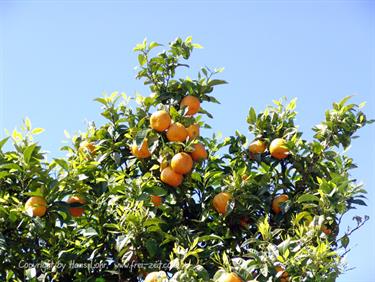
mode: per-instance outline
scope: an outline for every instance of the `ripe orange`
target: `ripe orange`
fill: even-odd
[[[27,213],[31,216],[36,217],[40,217],[44,216],[47,210],[47,203],[43,197],[39,196],[32,196],[26,201],[25,205],[25,209]]]
[[[250,222],[249,218],[245,217],[242,217],[240,220],[240,226],[244,228],[248,228],[250,223]]]
[[[265,152],[266,148],[266,146],[264,142],[260,140],[255,140],[249,145],[249,149],[250,153],[255,154],[260,154]]]
[[[281,276],[280,277],[280,281],[282,282],[287,281],[289,280],[288,276],[289,278],[289,275],[287,271],[285,271],[283,267],[279,265],[280,266],[276,266],[275,268],[276,272],[281,272],[281,271],[283,272]]]
[[[249,180],[250,176],[246,174],[245,174],[243,175],[242,176],[242,180],[245,182]]]
[[[196,161],[200,161],[206,159],[208,155],[207,152],[202,144],[198,143],[196,144],[194,144],[193,147],[194,149],[191,154],[193,160]]]
[[[236,273],[232,272],[230,273],[226,273],[220,277],[219,282],[242,282],[242,280]]]
[[[169,128],[171,122],[171,118],[169,114],[164,110],[160,110],[155,112],[151,115],[150,122],[150,124],[151,128],[159,132],[161,132]]]
[[[187,129],[188,135],[190,140],[194,140],[195,139],[199,136],[199,132],[200,130],[199,125],[195,124],[190,125]]]
[[[230,194],[226,192],[221,192],[214,197],[213,202],[214,209],[221,214],[225,214],[227,210],[228,203],[232,198],[231,194]]]
[[[182,152],[177,154],[172,158],[171,163],[171,167],[174,171],[175,172],[179,174],[185,174],[189,173],[192,169],[193,165],[193,161],[190,155],[184,152]]]
[[[88,152],[92,154],[94,154],[96,150],[96,146],[92,143],[91,143],[86,140],[85,140],[80,143],[79,150],[82,152]]]
[[[162,198],[159,196],[151,195],[151,201],[154,205],[156,207],[160,206],[162,202]]]
[[[273,210],[275,214],[279,214],[281,211],[281,209],[280,204],[288,200],[289,199],[288,195],[284,194],[280,195],[275,198],[274,199],[272,203],[272,210]]]
[[[148,140],[145,138],[142,143],[140,147],[140,148],[135,144],[132,145],[131,150],[133,155],[140,159],[145,158],[147,158],[151,156],[151,154],[148,148]]]
[[[324,233],[328,236],[332,234],[332,230],[329,228],[327,228],[324,224],[321,228],[321,231]]]
[[[144,282],[156,282],[165,281],[167,277],[165,272],[163,271],[158,271],[160,272],[155,271],[148,274],[145,279]]]
[[[271,143],[269,149],[272,157],[273,157],[280,160],[285,158],[288,157],[289,153],[289,149],[286,146],[286,140],[281,138],[275,138]]]
[[[184,126],[180,123],[173,123],[169,128],[167,132],[167,138],[169,141],[176,142],[184,142],[186,139],[188,135],[188,132]]]
[[[197,113],[199,111],[200,107],[200,102],[199,98],[189,95],[187,96],[186,96],[181,100],[180,107],[186,107],[187,109],[186,115],[193,115]]]
[[[174,187],[178,187],[182,182],[183,181],[183,177],[182,175],[177,173],[169,166],[162,170],[161,175],[161,181],[169,185]]]
[[[80,207],[70,207],[69,210],[70,214],[74,217],[81,217],[84,212],[84,208]],[[86,203],[85,199],[81,198],[83,197],[75,196],[71,196],[67,201],[68,204],[77,203],[79,203],[83,205]]]

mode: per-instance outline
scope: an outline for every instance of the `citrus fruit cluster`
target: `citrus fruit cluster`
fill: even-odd
[[[26,201],[25,206],[25,210],[28,215],[35,217],[42,217],[46,214],[48,207],[46,206],[48,206],[47,202],[45,198],[41,196],[32,196]],[[87,204],[84,198],[79,196],[71,196],[66,202],[68,205],[73,204],[73,206],[69,207],[69,212],[72,217],[78,217],[82,216],[84,212],[84,208],[80,206]]]
[[[161,165],[160,181],[172,187],[177,187],[181,185],[185,175],[189,174],[192,170],[195,162],[201,161],[207,158],[208,154],[203,144],[197,142],[191,145],[192,150],[188,152],[182,151],[178,152],[168,161],[164,161]],[[197,139],[199,136],[199,124],[192,124],[187,127],[185,127],[182,123],[173,121],[171,116],[168,111],[163,109],[153,113],[150,118],[150,127],[159,134],[164,134],[166,138],[169,142],[182,142],[191,141]],[[200,109],[200,101],[198,97],[189,95],[180,100],[180,109],[184,109],[184,115],[187,117],[193,117]],[[152,154],[149,148],[148,139],[144,138],[140,146],[133,144],[131,148],[132,155],[140,159],[150,158]],[[151,201],[155,206],[159,206],[162,202],[161,196],[151,196]]]

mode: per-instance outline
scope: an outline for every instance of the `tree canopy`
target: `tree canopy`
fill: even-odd
[[[185,40],[178,38],[167,46],[167,50],[155,54],[161,43],[143,41],[135,47],[139,63],[136,77],[149,86],[150,95],[131,97],[118,92],[96,99],[102,108],[101,115],[107,120],[100,126],[90,122],[86,131],[71,137],[71,144],[63,147],[67,157],[50,160],[34,138],[42,132],[43,128],[33,128],[29,119],[25,119],[23,127],[0,142],[0,281],[293,281],[334,281],[345,269],[343,258],[349,250],[350,235],[367,221],[368,217],[355,216],[355,226],[340,233],[342,216],[359,205],[365,205],[365,190],[349,173],[357,166],[346,152],[360,128],[371,122],[361,110],[364,104],[351,104],[348,96],[325,112],[325,119],[313,128],[314,137],[307,141],[295,123],[296,100],[276,100],[259,114],[251,106],[247,119],[249,132],[243,133],[236,130],[232,137],[199,136],[199,128],[210,128],[209,121],[213,116],[204,109],[208,103],[219,103],[212,93],[215,87],[227,82],[219,78],[223,69],[202,68],[195,78],[177,78],[179,69],[188,67],[187,61],[193,50],[202,47],[189,37]],[[14,146],[6,152],[2,148],[10,139]]]

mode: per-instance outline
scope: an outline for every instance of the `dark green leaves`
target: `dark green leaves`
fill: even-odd
[[[28,146],[24,149],[24,159],[25,163],[29,164],[30,160],[35,148],[36,148],[37,144],[33,143],[35,144],[32,144]]]

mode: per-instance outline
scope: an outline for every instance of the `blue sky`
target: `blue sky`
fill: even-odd
[[[250,105],[260,111],[275,98],[286,96],[290,98],[298,97],[298,122],[307,138],[311,137],[310,128],[324,118],[324,109],[344,96],[355,94],[354,102],[368,101],[366,111],[371,118],[375,118],[375,1],[138,1],[0,1],[0,137],[4,137],[3,127],[11,130],[22,123],[24,116],[30,117],[35,127],[43,127],[47,130],[39,137],[39,141],[52,156],[59,156],[65,129],[71,132],[85,129],[86,120],[100,121],[98,104],[92,101],[104,92],[123,91],[130,95],[138,91],[147,96],[148,92],[141,82],[134,80],[136,57],[132,50],[133,46],[145,37],[164,44],[178,36],[185,37],[189,35],[206,48],[194,52],[191,62],[192,75],[202,66],[226,67],[222,77],[230,83],[221,87],[215,93],[223,105],[206,106],[216,117],[211,121],[214,131],[220,131],[225,135],[233,134],[235,129],[247,132],[246,117]],[[348,258],[349,265],[356,268],[341,277],[338,281],[373,281],[375,222],[374,202],[375,166],[374,126],[360,130],[361,138],[355,140],[349,153],[360,167],[352,175],[364,182],[369,192],[369,208],[357,209],[356,214],[372,216],[372,220],[351,238],[353,249]],[[351,224],[354,213],[346,217],[344,225]]]

